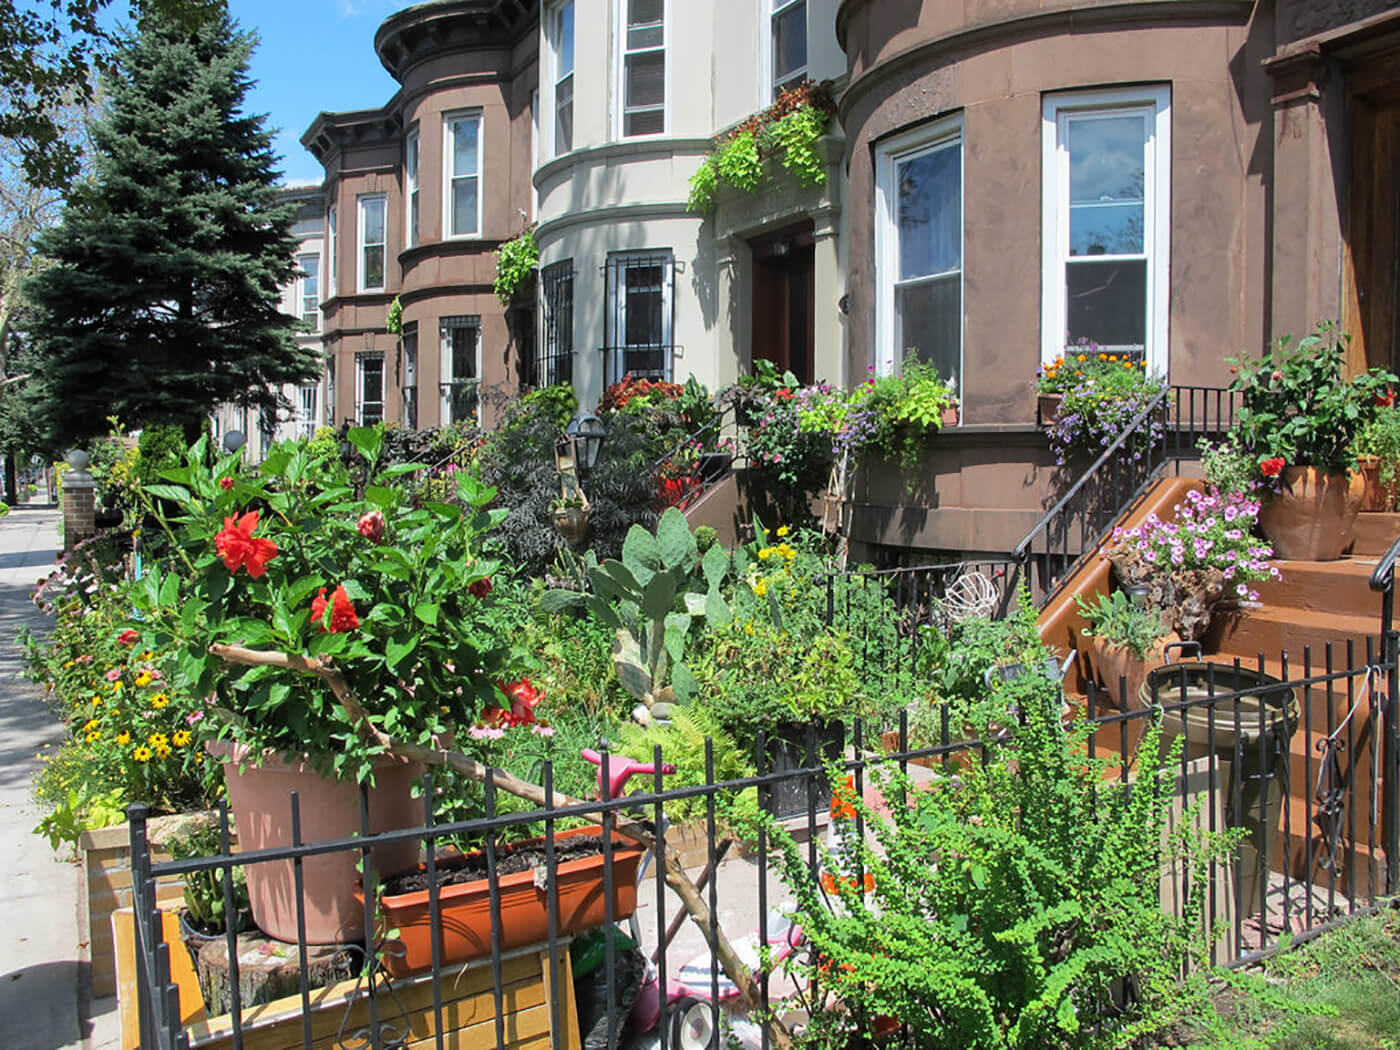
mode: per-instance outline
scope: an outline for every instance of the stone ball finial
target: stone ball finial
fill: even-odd
[[[68,452],[65,458],[69,466],[75,470],[82,471],[86,470],[90,464],[90,456],[86,451],[79,449],[73,449]]]

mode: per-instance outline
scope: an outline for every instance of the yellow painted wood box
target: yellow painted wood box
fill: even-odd
[[[557,946],[556,974],[552,976],[547,946],[539,945],[507,953],[502,959],[502,1007],[506,1050],[547,1050],[553,1046],[554,1002],[558,998],[559,1047],[578,1050],[580,1043],[567,939]],[[443,1045],[454,1048],[496,1047],[494,982],[489,958],[444,970],[441,979]],[[232,1019],[227,1015],[207,1019],[195,974],[172,912],[163,912],[165,941],[170,947],[172,978],[178,987],[182,1022],[187,1029],[192,1049],[232,1050]],[[310,991],[312,1047],[316,1050],[339,1050],[338,1032],[344,1031],[346,1048],[366,1044],[355,1034],[369,1026],[369,1003],[363,987],[351,980]],[[410,1050],[436,1047],[436,1019],[430,975],[395,981],[394,996],[382,991],[378,998],[379,1023],[402,1036]],[[243,1010],[241,1030],[245,1050],[303,1050],[302,1002],[300,994]],[[122,1050],[139,1050],[135,967],[134,918],[130,908],[116,910],[112,918],[117,957]],[[348,1021],[345,1008],[353,1000]]]

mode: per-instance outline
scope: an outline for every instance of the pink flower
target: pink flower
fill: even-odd
[[[381,511],[375,510],[367,513],[360,517],[357,524],[358,530],[362,536],[376,543],[382,540],[385,530],[385,520]]]
[[[186,721],[188,725],[193,726],[204,719],[204,712],[197,710],[186,716]]]
[[[531,726],[531,731],[537,735],[546,738],[552,737],[556,731],[550,726],[541,722]]]
[[[230,477],[220,478],[220,486],[223,491],[229,491],[233,489],[235,483],[233,478]]]
[[[474,725],[468,730],[469,734],[473,739],[480,740],[492,740],[499,739],[504,736],[504,730],[499,728],[481,725]]]
[[[139,638],[139,633],[133,629],[128,628],[119,633],[117,637],[117,641],[123,644],[130,645],[134,644]]]
[[[113,667],[107,671],[104,676],[106,681],[113,682],[121,678],[122,672],[120,668]]]

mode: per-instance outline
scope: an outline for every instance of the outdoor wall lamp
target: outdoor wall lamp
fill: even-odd
[[[596,464],[602,446],[606,437],[606,427],[602,420],[592,413],[581,412],[575,415],[566,426],[565,433],[573,445],[575,462],[580,474],[586,474],[592,471]]]

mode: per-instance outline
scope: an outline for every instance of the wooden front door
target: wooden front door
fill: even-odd
[[[811,243],[780,241],[768,246],[755,245],[753,253],[752,357],[772,361],[780,372],[791,371],[801,384],[813,383],[814,332],[814,249]]]
[[[1400,371],[1400,213],[1400,64],[1400,56],[1392,53],[1387,61],[1375,63],[1355,75],[1350,144],[1350,200],[1344,261],[1344,330],[1350,333],[1349,364],[1354,368],[1379,367]]]

